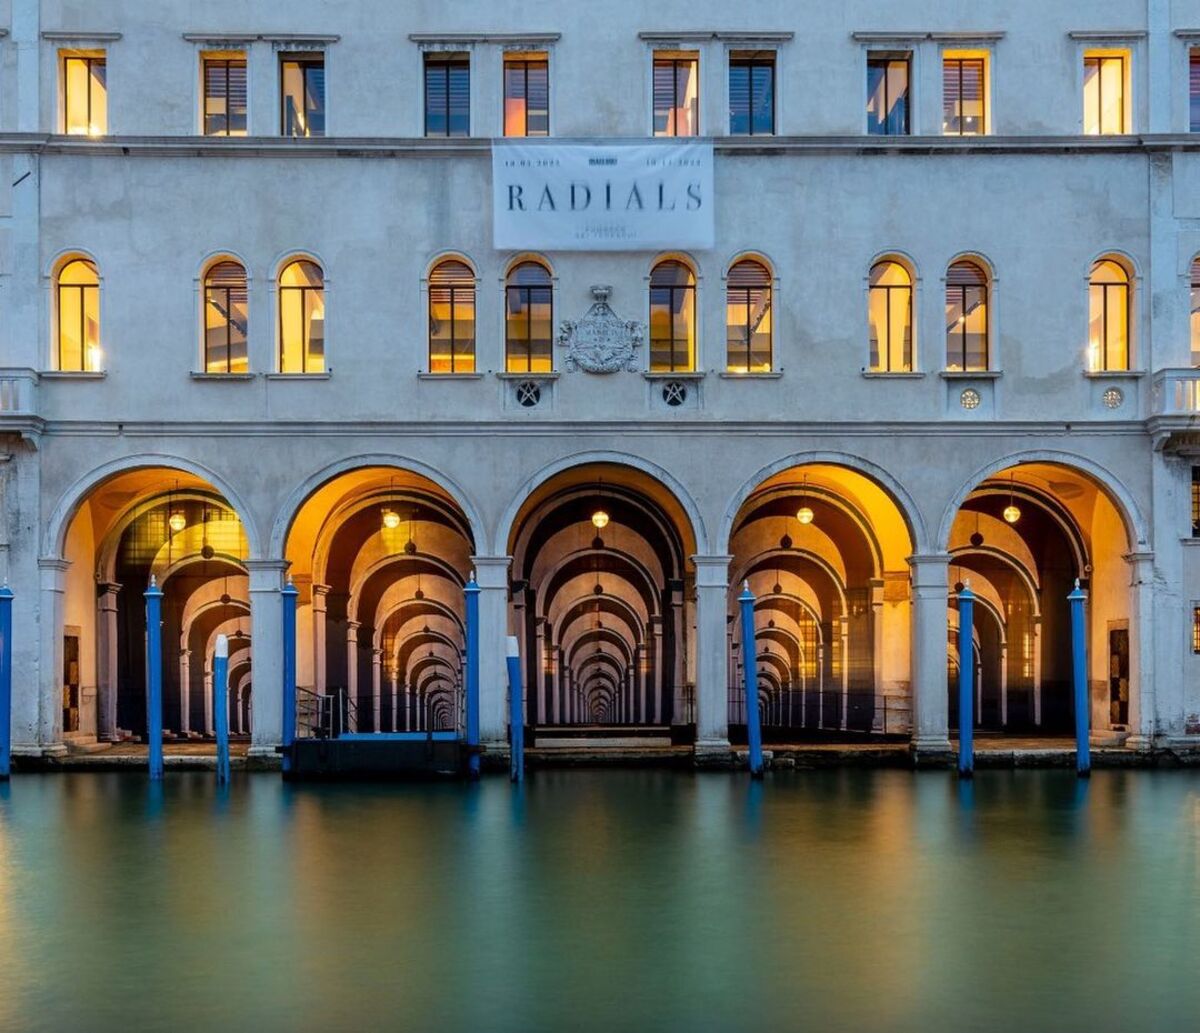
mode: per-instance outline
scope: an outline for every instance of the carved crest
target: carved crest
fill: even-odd
[[[640,366],[637,352],[644,340],[644,327],[638,322],[621,320],[613,311],[607,301],[612,289],[607,286],[592,286],[591,292],[595,301],[582,318],[576,321],[562,320],[558,337],[559,344],[566,349],[565,365],[568,371],[581,370],[592,373],[609,373],[623,370],[636,371]]]

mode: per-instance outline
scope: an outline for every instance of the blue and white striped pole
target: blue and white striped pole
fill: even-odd
[[[281,593],[282,608],[283,684],[281,743],[282,747],[282,769],[285,774],[291,770],[291,750],[295,738],[297,718],[297,663],[296,658],[297,606],[298,592],[290,578]]]
[[[163,671],[161,613],[163,593],[157,586],[155,576],[151,575],[150,584],[144,595],[146,606],[147,661],[147,730],[149,765],[149,776],[151,780],[163,779],[163,728],[162,677]]]
[[[480,710],[479,659],[480,655],[479,612],[479,600],[480,590],[473,570],[465,589],[466,631],[466,687],[465,718],[469,776],[474,779],[479,778],[481,763],[478,749],[480,741]]]
[[[750,772],[753,778],[761,778],[763,774],[763,752],[757,681],[756,637],[755,633],[754,610],[755,596],[750,592],[747,580],[738,599],[740,610],[743,663]]]
[[[1086,661],[1086,626],[1084,609],[1087,593],[1082,590],[1076,578],[1073,591],[1068,595],[1071,617],[1073,689],[1075,718],[1077,773],[1080,777],[1088,777],[1090,773],[1090,749],[1089,742],[1090,720],[1090,703],[1088,693]]]
[[[959,697],[959,737],[958,772],[960,779],[973,777],[974,669],[973,614],[974,596],[967,581],[958,595]]]
[[[512,782],[521,782],[523,778],[523,684],[520,660],[518,638],[510,635],[507,639],[507,668],[509,687],[509,701],[510,749],[511,755],[510,776]]]
[[[0,779],[8,779],[10,775],[11,759],[11,718],[13,594],[6,581],[0,588]]]
[[[213,712],[217,745],[217,785],[227,785],[230,779],[229,727],[228,702],[228,640],[226,635],[219,634],[215,646],[212,678]]]

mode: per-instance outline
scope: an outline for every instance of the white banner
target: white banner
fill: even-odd
[[[709,249],[714,244],[713,151],[711,142],[665,142],[590,144],[497,140],[493,146],[494,248],[522,250],[620,250]]]

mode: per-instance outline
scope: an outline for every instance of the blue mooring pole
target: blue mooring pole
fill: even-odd
[[[753,778],[761,778],[763,774],[763,756],[760,712],[757,687],[757,668],[754,611],[755,598],[746,581],[738,598],[740,610],[743,663],[750,773]]]
[[[469,776],[474,779],[479,778],[481,764],[478,748],[480,743],[479,712],[480,704],[479,663],[480,652],[479,631],[479,600],[480,590],[473,571],[465,588],[466,628],[466,696],[465,704],[466,738],[469,753],[468,760]]]
[[[1077,762],[1077,773],[1079,777],[1088,777],[1090,773],[1090,751],[1089,742],[1090,708],[1088,693],[1086,661],[1086,630],[1084,609],[1087,593],[1080,588],[1080,581],[1076,578],[1073,591],[1068,595],[1071,615],[1072,643],[1072,662]]]
[[[228,638],[223,634],[219,634],[215,646],[212,679],[213,705],[213,713],[217,744],[217,785],[227,785],[230,779],[229,726],[228,707]]]
[[[0,779],[8,779],[10,775],[11,757],[11,700],[12,678],[12,626],[13,594],[6,581],[0,588]]]
[[[281,593],[282,605],[282,646],[283,650],[282,715],[281,742],[282,748],[282,769],[285,774],[291,770],[291,751],[295,738],[297,719],[297,675],[296,656],[297,606],[298,592],[290,578]]]
[[[163,671],[161,613],[163,593],[157,586],[155,576],[151,575],[150,584],[144,595],[146,608],[147,660],[147,730],[150,780],[159,780],[163,778],[164,765],[163,761],[162,676]]]
[[[958,771],[960,778],[973,778],[974,755],[973,747],[974,699],[974,666],[973,617],[974,594],[969,589],[969,580],[958,594],[959,627],[958,632],[959,660],[959,713],[958,717],[959,731]]]
[[[506,658],[509,689],[509,713],[511,761],[510,770],[511,781],[517,783],[523,781],[523,686],[518,639],[510,635],[507,639],[507,654]]]

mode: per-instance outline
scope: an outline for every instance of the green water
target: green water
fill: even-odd
[[[518,793],[500,779],[478,785],[286,787],[273,775],[242,776],[222,795],[203,774],[171,774],[160,792],[134,774],[19,776],[0,790],[0,1030],[197,1030],[632,1031],[649,1030],[1060,1031],[1188,1031],[1200,1028],[1200,773],[1098,771],[1088,785],[1061,771],[982,772],[965,788],[943,773],[869,772],[777,773],[756,787],[742,777],[658,772],[540,772]]]

